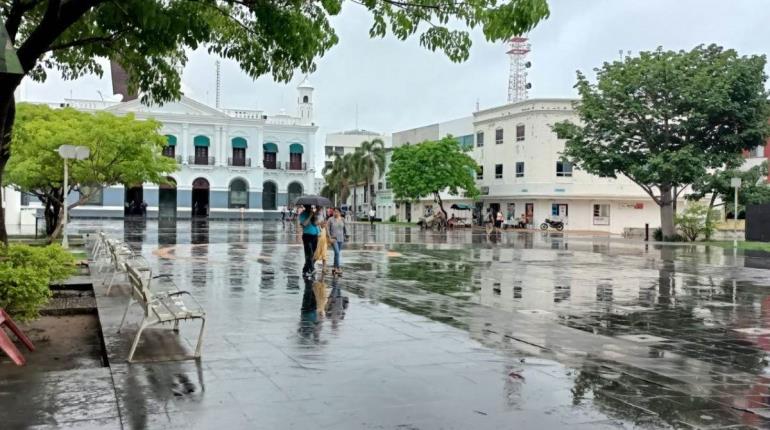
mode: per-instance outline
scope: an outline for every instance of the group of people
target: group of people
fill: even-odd
[[[302,272],[305,279],[312,279],[315,274],[315,265],[319,260],[322,264],[322,273],[325,273],[329,246],[333,249],[334,257],[332,275],[337,276],[342,276],[341,259],[341,252],[347,237],[347,232],[345,220],[339,208],[334,208],[326,211],[316,206],[307,205],[302,207],[298,219],[299,224],[302,229],[302,238],[305,261]]]

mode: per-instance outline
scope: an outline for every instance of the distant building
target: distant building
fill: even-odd
[[[648,222],[652,228],[660,225],[659,207],[641,188],[626,177],[603,178],[583,172],[560,158],[565,145],[551,129],[552,124],[566,120],[580,122],[573,108],[573,99],[531,99],[474,112],[474,125],[475,137],[473,155],[481,167],[477,177],[477,183],[481,191],[480,199],[474,205],[483,212],[500,210],[508,217],[525,218],[528,224],[536,227],[546,218],[563,220],[568,230],[596,230],[622,234],[625,228],[641,228]]]
[[[270,116],[263,111],[216,109],[187,97],[161,106],[144,106],[137,100],[122,102],[73,100],[52,104],[53,107],[71,107],[84,111],[105,111],[120,115],[132,113],[139,119],[153,118],[162,123],[162,132],[168,140],[162,155],[176,159],[180,169],[169,175],[169,185],[145,184],[109,187],[96,194],[85,204],[72,210],[72,217],[122,218],[127,215],[140,215],[144,203],[148,218],[188,218],[192,217],[264,219],[280,217],[279,208],[289,204],[302,194],[316,190],[314,161],[316,126],[313,120],[313,88],[306,79],[298,86],[297,115],[279,114]],[[7,192],[10,207],[40,206],[34,199],[25,199],[23,194]],[[73,193],[69,199],[73,201],[79,197]],[[19,215],[12,218],[20,222]]]
[[[330,166],[337,155],[341,156],[353,152],[365,141],[370,141],[374,139],[381,139],[387,149],[391,144],[391,136],[371,131],[355,129],[357,130],[351,130],[327,134],[324,150],[324,167]]]

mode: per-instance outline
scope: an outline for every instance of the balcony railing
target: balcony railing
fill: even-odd
[[[263,165],[265,169],[269,169],[273,170],[274,169],[278,169],[280,165],[276,160],[263,160]]]
[[[211,166],[215,165],[215,157],[212,156],[206,157],[193,156],[195,155],[188,157],[188,164],[193,165],[207,165]]]
[[[227,160],[227,165],[229,166],[242,167],[251,167],[251,158],[242,158],[238,157],[232,158],[234,157],[228,157]]]
[[[303,171],[307,170],[307,163],[305,162],[285,162],[284,164],[286,170]]]

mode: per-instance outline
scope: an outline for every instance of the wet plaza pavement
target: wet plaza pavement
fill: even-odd
[[[433,233],[407,227],[354,225],[351,242],[343,254],[344,277],[323,279],[327,304],[321,313],[313,288],[299,277],[303,254],[298,234],[278,223],[190,222],[159,226],[157,222],[78,221],[72,229],[86,232],[101,229],[138,249],[156,273],[171,274],[176,285],[194,294],[208,313],[202,360],[185,359],[194,349],[199,322],[183,323],[178,337],[168,327],[148,330],[137,350],[136,363],[126,364],[127,351],[142,315],[138,305],[128,314],[128,328],[116,332],[130,292],[123,281],[109,296],[98,283],[95,288],[109,367],[45,373],[31,381],[0,374],[0,428],[247,429],[321,428],[346,429],[457,429],[770,428],[770,275],[769,256],[701,246],[655,246],[637,242],[574,235],[518,232],[490,238],[470,230]]]

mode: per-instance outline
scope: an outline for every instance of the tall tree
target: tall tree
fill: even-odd
[[[52,109],[44,105],[33,105],[22,103],[17,106],[17,120],[12,143],[13,154],[7,166],[4,183],[34,195],[43,203],[47,231],[52,240],[57,237],[61,229],[65,196],[72,192],[79,193],[79,199],[67,206],[71,209],[86,202],[105,187],[120,184],[163,183],[167,174],[177,170],[176,160],[160,155],[167,139],[159,134],[161,124],[152,120],[144,121],[135,119],[133,115],[119,116],[104,112],[91,114],[70,109]],[[81,161],[69,160],[68,190],[63,190],[63,161],[55,151],[62,144],[72,144],[89,147],[91,156]]]
[[[763,144],[768,133],[768,94],[765,88],[765,56],[740,56],[734,51],[711,45],[677,52],[660,49],[609,63],[596,70],[598,80],[592,84],[581,72],[577,73],[577,84],[580,100],[576,107],[581,123],[562,122],[553,126],[559,137],[567,139],[563,156],[587,172],[607,177],[626,176],[647,192],[660,207],[662,233],[665,237],[674,235],[674,214],[673,203],[681,191],[706,174],[709,169],[720,168],[743,150]]]
[[[371,207],[375,207],[374,194],[370,189],[370,182],[375,176],[382,177],[384,173],[386,161],[386,157],[384,143],[381,139],[376,138],[370,141],[365,141],[356,149],[357,157],[357,161],[359,164],[359,172],[363,180],[365,186],[364,191],[365,201],[368,201]]]
[[[334,200],[336,207],[341,202],[347,201],[353,184],[353,175],[351,171],[353,167],[352,152],[344,155],[337,154],[331,166],[325,167],[322,172],[326,181],[325,191],[321,194]]]
[[[468,198],[473,199],[477,197],[479,192],[475,185],[475,176],[478,166],[474,160],[466,152],[455,138],[449,136],[437,141],[427,141],[414,145],[405,145],[394,149],[387,174],[395,199],[413,201],[424,197],[431,196],[437,201],[442,212],[446,215],[440,193],[445,191],[452,195],[458,195],[462,192]]]
[[[65,79],[74,79],[89,73],[103,74],[98,58],[107,58],[120,63],[130,76],[129,89],[141,91],[143,100],[161,103],[178,98],[181,94],[181,67],[186,63],[188,51],[204,45],[209,52],[238,62],[242,69],[253,78],[269,73],[278,81],[288,81],[297,68],[306,73],[315,70],[315,60],[339,41],[328,18],[341,12],[342,0],[290,0],[278,2],[249,0],[0,0],[0,18],[6,26],[12,47],[16,47],[23,72],[38,81],[44,80],[49,70],[58,70]],[[366,9],[374,18],[369,37],[383,37],[389,32],[403,40],[419,33],[420,44],[430,50],[442,50],[453,62],[468,59],[471,42],[467,28],[481,27],[488,41],[499,41],[528,31],[549,14],[546,0],[510,0],[503,2],[492,0],[428,0],[416,2],[395,0],[351,1]],[[11,138],[15,115],[14,91],[24,76],[0,74],[0,182],[10,155]],[[0,206],[0,241],[7,241],[3,212]],[[455,22],[464,23],[467,29],[456,29]]]

